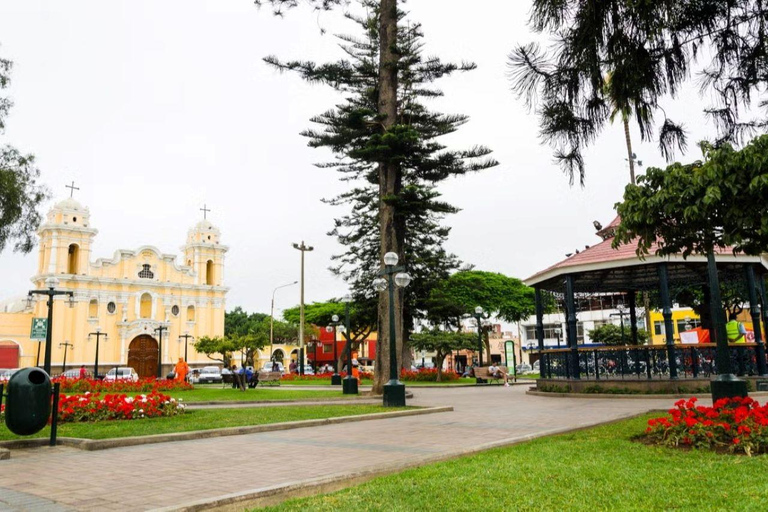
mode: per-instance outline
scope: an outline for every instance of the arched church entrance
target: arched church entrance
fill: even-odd
[[[283,364],[284,362],[285,355],[284,353],[281,349],[277,349],[273,352],[271,360]]]
[[[157,375],[158,363],[158,344],[156,340],[148,335],[140,335],[132,340],[129,346],[128,355],[128,366],[134,368],[141,378],[155,377]]]
[[[0,368],[19,368],[19,359],[20,353],[18,344],[12,341],[0,341]]]

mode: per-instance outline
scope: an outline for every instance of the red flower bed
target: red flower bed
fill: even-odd
[[[756,401],[747,397],[717,400],[712,407],[694,405],[698,399],[681,400],[675,403],[675,408],[669,410],[669,416],[661,417],[649,420],[646,434],[649,439],[663,445],[672,446],[688,446],[696,448],[706,448],[753,455],[768,452],[768,403],[762,406]]]
[[[400,376],[401,380],[406,381],[437,382],[437,369],[423,369],[418,371],[402,370]],[[459,379],[459,375],[452,371],[443,371],[441,377],[441,382],[453,381]]]
[[[69,379],[60,377],[52,380],[61,384],[60,391],[68,393],[102,392],[127,393],[145,392],[143,393],[181,391],[194,389],[192,385],[186,382],[152,378],[144,378],[134,382],[129,380],[107,381],[92,379],[81,379],[73,378]]]
[[[60,422],[80,422],[114,420],[124,420],[173,416],[183,413],[186,406],[179,401],[165,394],[154,392],[147,395],[140,395],[133,397],[129,397],[124,394],[107,394],[102,397],[100,393],[87,393],[83,394],[60,395],[59,410],[58,418]]]

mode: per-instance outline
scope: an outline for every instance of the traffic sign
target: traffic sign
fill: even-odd
[[[47,318],[32,318],[30,340],[42,341],[46,340],[47,331],[48,327],[48,322]]]

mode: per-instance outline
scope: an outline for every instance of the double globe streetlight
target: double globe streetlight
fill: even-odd
[[[408,286],[411,281],[411,276],[404,271],[405,267],[396,267],[399,257],[395,252],[389,252],[384,255],[384,267],[379,273],[379,277],[373,281],[373,287],[381,293],[388,289],[389,309],[389,330],[390,380],[384,385],[383,402],[384,407],[401,407],[406,405],[405,396],[405,385],[399,381],[399,368],[397,358],[396,331],[394,304],[394,293],[395,287],[404,288]]]
[[[334,372],[331,379],[331,385],[342,385],[341,377],[338,372],[337,340],[337,328],[340,324],[339,316],[334,314],[332,317],[332,321],[326,328],[326,332],[333,333],[333,353],[334,363],[333,361]]]

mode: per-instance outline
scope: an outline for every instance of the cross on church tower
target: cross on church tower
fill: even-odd
[[[204,214],[204,220],[207,219],[207,213],[211,211],[210,209],[207,209],[207,205],[205,204],[204,203],[204,207],[200,209]]]
[[[65,185],[65,188],[70,188],[70,196],[72,199],[74,191],[75,190],[80,190],[79,188],[74,186],[74,182],[73,180],[71,185]]]

